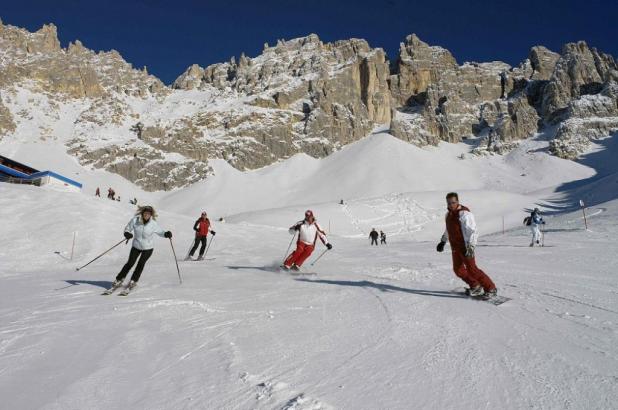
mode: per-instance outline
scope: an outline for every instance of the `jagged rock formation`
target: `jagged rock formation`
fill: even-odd
[[[0,23],[0,137],[54,138],[83,163],[115,172],[149,190],[168,189],[189,184],[210,175],[209,159],[223,159],[239,169],[255,169],[302,152],[319,158],[367,135],[376,125],[387,124],[395,137],[419,145],[475,139],[478,154],[509,152],[521,139],[530,137],[548,125],[556,125],[557,133],[549,148],[555,154],[565,158],[576,158],[592,141],[618,130],[618,70],[614,58],[587,46],[584,42],[566,44],[560,54],[541,46],[532,47],[527,59],[516,67],[500,62],[458,64],[449,50],[424,43],[412,33],[401,45],[398,58],[391,66],[383,51],[358,38],[324,44],[316,35],[265,45],[262,55],[252,58],[244,56],[204,68],[192,64],[169,88],[145,70],[136,70],[115,51],[95,53],[76,40],[63,49],[57,37],[56,27],[48,24],[35,33]]]
[[[375,124],[389,123],[391,112],[388,81],[389,71],[384,52],[380,49],[371,49],[366,41],[354,39],[324,45],[315,34],[302,38],[280,42],[274,47],[266,47],[262,55],[252,59],[242,55],[239,59],[202,68],[194,64],[174,82],[173,88],[186,90],[215,88],[219,93],[229,92],[245,97],[244,103],[257,108],[248,112],[215,110],[198,116],[192,123],[207,125],[210,131],[218,129],[237,142],[245,141],[250,150],[223,151],[234,165],[242,169],[263,166],[279,158],[302,152],[315,156],[327,155],[337,148],[367,135]]]

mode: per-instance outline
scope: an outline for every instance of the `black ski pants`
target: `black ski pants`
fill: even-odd
[[[377,247],[378,246],[378,242],[377,238],[373,238],[372,236],[371,241],[371,245],[374,245],[374,243]]]
[[[195,252],[200,244],[201,242],[201,246],[199,254],[200,257],[204,255],[205,250],[207,242],[207,238],[206,236],[200,237],[201,236],[196,236],[194,244],[191,250],[190,251],[189,256],[192,257]]]
[[[116,280],[124,280],[124,279],[137,260],[137,265],[132,275],[131,280],[138,282],[146,262],[151,256],[153,252],[153,249],[144,250],[140,250],[134,247],[132,247],[127,263],[123,267],[119,274],[117,275]]]

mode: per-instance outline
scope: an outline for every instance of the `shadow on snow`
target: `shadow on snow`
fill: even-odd
[[[425,296],[430,296],[463,299],[468,299],[468,297],[463,295],[458,295],[448,291],[439,291],[419,289],[414,289],[404,288],[396,286],[368,281],[325,280],[321,280],[301,279],[303,278],[295,280],[302,282],[325,284],[332,285],[356,287],[369,288],[377,289],[383,292],[399,292],[410,293]]]
[[[80,285],[88,285],[100,287],[106,289],[110,288],[113,282],[109,281],[100,281],[80,280],[66,280],[64,281],[70,285],[63,287],[54,290],[60,290],[68,288],[73,286]]]

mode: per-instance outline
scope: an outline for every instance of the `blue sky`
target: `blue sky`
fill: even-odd
[[[426,42],[448,48],[460,62],[502,60],[515,65],[526,57],[531,46],[542,44],[558,52],[563,43],[582,39],[605,52],[618,56],[618,2],[593,0],[532,1],[524,0],[504,2],[479,0],[465,1],[407,1],[397,0],[375,1],[322,0],[280,1],[175,1],[149,0],[128,1],[28,0],[3,0],[0,9],[0,17],[4,23],[36,30],[44,23],[52,22],[58,26],[60,40],[65,47],[69,41],[80,39],[87,47],[97,50],[115,49],[137,67],[147,66],[151,73],[169,84],[191,64],[196,63],[204,66],[226,60],[243,52],[249,56],[258,56],[264,43],[274,44],[277,39],[288,39],[316,32],[324,42],[354,37],[366,39],[372,47],[384,47],[390,59],[396,59],[399,44],[407,34],[415,33]]]

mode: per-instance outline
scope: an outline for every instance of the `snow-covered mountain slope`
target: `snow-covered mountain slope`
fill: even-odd
[[[618,248],[612,238],[618,234],[618,201],[607,202],[589,211],[589,231],[584,230],[580,212],[548,218],[544,248],[528,248],[530,234],[522,227],[506,233],[482,236],[477,250],[479,265],[496,281],[501,293],[514,299],[499,307],[450,295],[449,290],[463,285],[451,272],[450,255],[435,253],[435,239],[424,243],[402,235],[387,246],[370,248],[367,240],[331,235],[334,249],[311,268],[317,276],[294,277],[275,271],[291,238],[282,227],[225,222],[214,225],[218,233],[208,256],[216,260],[180,263],[184,283],[179,285],[168,240],[159,238],[136,292],[127,298],[99,296],[123,264],[129,248],[123,245],[77,273],[75,269],[121,239],[121,230],[133,211],[127,205],[77,194],[68,194],[31,187],[2,184],[0,188],[0,216],[6,240],[0,250],[0,390],[5,408],[58,409],[202,409],[389,409],[564,408],[609,409],[618,398],[617,287],[614,278]],[[177,254],[182,255],[190,244],[192,218],[161,209],[159,223],[173,232]],[[74,230],[79,231],[74,260],[68,260]],[[486,218],[484,209],[476,213],[481,224]],[[353,212],[370,203],[348,205]]]
[[[373,226],[386,229],[392,234],[413,233],[412,237],[422,240],[421,227],[434,226],[428,221],[442,221],[445,192],[462,191],[462,201],[485,216],[484,233],[502,230],[502,216],[507,227],[521,224],[521,210],[551,197],[552,188],[561,184],[590,177],[596,173],[592,168],[548,155],[544,150],[548,143],[541,140],[526,141],[508,155],[480,157],[468,154],[470,147],[465,144],[442,144],[437,147],[420,148],[401,141],[385,133],[376,133],[323,159],[315,159],[302,155],[256,171],[241,173],[222,162],[215,164],[215,176],[184,189],[163,195],[158,202],[163,208],[187,215],[197,215],[202,208],[215,218],[224,217],[232,221],[283,227],[300,217],[306,208],[311,207],[325,226],[330,222],[331,228],[341,235],[366,235]],[[437,228],[432,228],[429,235],[435,235]],[[342,198],[346,206],[338,205]]]

